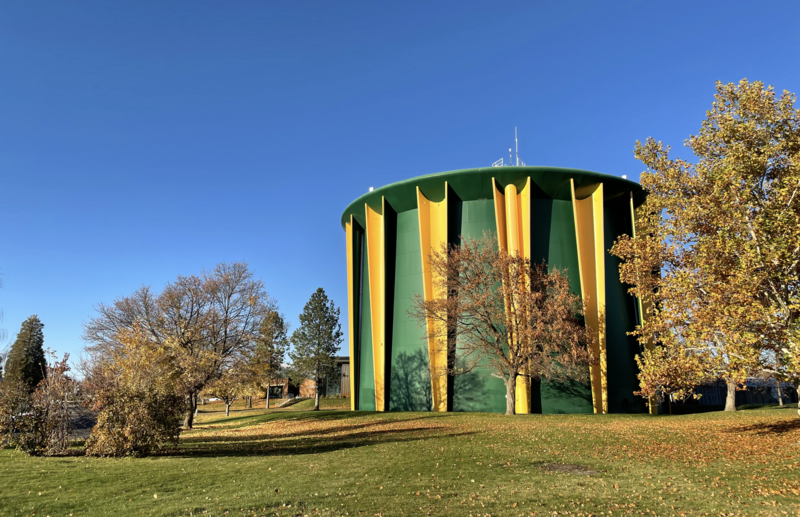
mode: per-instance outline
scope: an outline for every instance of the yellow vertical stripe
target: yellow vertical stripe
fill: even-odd
[[[592,196],[593,221],[594,225],[594,245],[598,307],[598,325],[600,360],[601,392],[603,414],[608,413],[607,361],[606,344],[606,300],[605,277],[605,263],[603,207],[603,184],[600,184]]]
[[[513,183],[501,189],[499,183],[493,178],[494,201],[497,229],[497,235],[499,246],[510,254],[518,254],[523,257],[530,258],[530,177],[526,184],[520,192]],[[516,378],[515,397],[515,413],[520,414],[529,414],[531,405],[530,379],[523,376]],[[515,336],[508,336],[513,340]],[[507,310],[513,309],[507,306]]]
[[[531,178],[528,176],[525,187],[517,194],[517,226],[519,235],[518,239],[519,245],[519,253],[523,258],[531,259],[531,218],[530,214],[531,204]],[[530,413],[531,405],[531,379],[528,377],[518,377],[516,387],[515,412],[519,414],[526,414]]]
[[[531,260],[531,218],[530,214],[531,206],[531,178],[528,176],[525,187],[517,194],[517,213],[519,236],[520,255]],[[526,414],[530,413],[532,393],[531,392],[531,379],[528,377],[518,377],[516,387],[515,412],[519,414]]]
[[[505,218],[507,251],[511,255],[520,253],[521,214],[519,212],[519,202],[517,190],[515,184],[510,184],[506,186],[504,194],[505,206]]]
[[[441,251],[447,244],[447,221],[448,188],[445,182],[445,198],[439,202],[432,202],[426,198],[419,188],[416,189],[420,235],[423,281],[423,297],[427,301],[447,296],[438,286],[440,278],[435,277],[430,265],[430,259],[431,253]],[[432,411],[443,412],[447,411],[447,359],[446,340],[428,338],[429,365],[431,377],[432,399]],[[428,333],[434,333],[433,320],[429,319],[427,323]]]
[[[385,316],[385,275],[383,214],[374,211],[365,203],[366,221],[366,245],[369,282],[369,287],[371,322],[376,411],[385,411],[384,389],[385,383],[385,336],[384,332]]]
[[[354,254],[354,239],[356,238],[353,226],[353,215],[350,215],[350,222],[346,224],[347,258],[348,303],[349,343],[349,364],[350,372],[349,376],[350,390],[350,402],[351,410],[355,410],[355,349],[355,339],[356,339],[358,316],[355,309],[355,297],[359,293],[355,293],[354,282],[355,275],[354,264],[355,259]]]
[[[522,243],[521,248],[521,254],[525,257],[531,259],[531,189],[531,178],[528,177],[524,188],[518,195],[519,200],[518,205],[520,208],[519,212],[520,220],[520,238]]]
[[[591,367],[591,377],[594,413],[608,413],[607,386],[607,368],[605,322],[605,279],[603,217],[603,184],[598,184],[587,198],[580,200],[576,198],[574,181],[570,179],[572,195],[582,297],[586,305],[585,323],[593,329],[595,340],[593,351],[597,361]]]

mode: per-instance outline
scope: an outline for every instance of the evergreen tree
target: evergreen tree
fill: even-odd
[[[35,314],[23,322],[19,333],[9,352],[6,363],[5,379],[22,383],[26,386],[29,392],[33,392],[36,387],[46,376],[46,363],[43,345],[43,334],[42,330],[44,326]]]
[[[265,405],[268,410],[270,406],[270,384],[282,375],[282,367],[289,342],[288,335],[288,324],[282,314],[277,311],[270,311],[262,322],[260,329],[259,336],[256,340],[256,347],[254,357],[254,361],[256,365],[266,392],[265,399]]]
[[[322,288],[318,288],[312,296],[299,317],[301,326],[293,332],[291,340],[295,348],[289,354],[293,364],[293,368],[315,381],[315,405],[314,410],[319,410],[319,385],[322,380],[332,375],[335,370],[335,361],[334,356],[338,350],[342,340],[341,326],[339,322],[340,311],[326,295]]]

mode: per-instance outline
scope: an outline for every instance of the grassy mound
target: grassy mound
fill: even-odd
[[[184,433],[178,450],[143,459],[101,459],[81,457],[31,458],[10,450],[0,450],[0,515],[342,515],[474,515],[575,515],[796,515],[800,509],[800,421],[793,410],[759,410],[666,416],[630,415],[527,415],[512,417],[494,414],[372,413],[336,410],[313,412],[296,407],[276,410],[250,409],[238,403],[229,418],[224,417],[224,406],[212,404],[201,406],[196,429]]]

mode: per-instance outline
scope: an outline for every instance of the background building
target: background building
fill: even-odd
[[[626,335],[636,324],[639,310],[636,302],[619,281],[618,260],[607,253],[617,236],[633,232],[633,210],[645,197],[639,184],[612,176],[581,170],[522,166],[460,170],[424,176],[384,186],[359,197],[348,206],[341,217],[347,240],[348,300],[351,405],[352,409],[387,411],[505,411],[505,389],[502,381],[483,370],[449,379],[430,377],[430,363],[441,359],[430,353],[425,333],[407,313],[415,294],[430,296],[432,279],[426,258],[443,243],[457,243],[460,236],[478,238],[487,230],[497,234],[501,244],[537,261],[565,271],[575,292],[588,299],[586,321],[596,332],[601,361],[591,372],[590,384],[535,383],[525,387],[516,407],[518,413],[641,412],[645,402],[632,394],[637,388],[635,354],[640,350],[636,340]]]

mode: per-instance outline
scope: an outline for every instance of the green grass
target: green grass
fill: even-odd
[[[492,414],[372,413],[332,410],[313,412],[295,406],[287,409],[246,409],[237,404],[228,419],[221,404],[202,405],[195,430],[184,433],[179,450],[144,459],[102,459],[81,457],[31,458],[11,450],[0,450],[0,515],[123,515],[364,515],[578,515],[797,515],[800,511],[800,422],[794,409],[763,408],[730,414],[721,412],[653,417],[645,415],[528,415],[513,417]],[[598,472],[592,476],[555,472],[543,467],[550,463],[575,464]],[[341,399],[327,399],[326,404],[341,403]]]
[[[331,409],[335,409],[350,410],[350,399],[346,398],[320,398],[320,410]],[[308,399],[300,402],[295,405],[295,409],[313,409],[314,405],[314,399]]]

